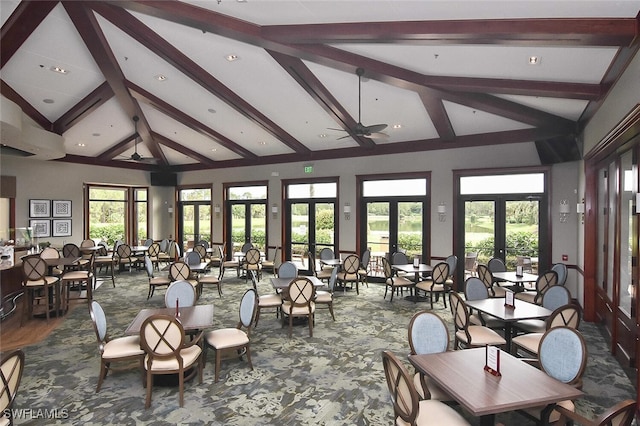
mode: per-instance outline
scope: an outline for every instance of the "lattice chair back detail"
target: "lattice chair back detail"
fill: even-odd
[[[20,384],[25,362],[25,355],[22,350],[18,349],[9,352],[3,353],[0,362],[0,423],[9,425],[13,424],[13,414],[11,409],[13,405]]]
[[[191,276],[191,270],[188,264],[182,261],[178,261],[171,264],[169,270],[169,278],[171,281],[188,280]]]

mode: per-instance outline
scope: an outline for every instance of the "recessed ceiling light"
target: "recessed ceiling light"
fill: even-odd
[[[99,133],[93,133],[92,136],[97,137],[101,136],[101,134]]]
[[[540,64],[541,60],[541,58],[537,56],[530,56],[528,61],[530,65],[536,65]]]
[[[68,74],[69,71],[63,68],[56,66],[51,66],[50,69],[52,71],[61,74]]]
[[[318,137],[321,138],[325,138],[329,135],[322,133],[324,134],[319,134]]]
[[[395,124],[391,127],[394,129],[398,129],[402,128],[402,125],[400,124]]]
[[[161,74],[157,74],[159,75],[154,76],[155,79],[159,81],[164,81],[168,78],[167,77]]]
[[[239,56],[234,54],[230,54],[225,57],[227,61],[231,62],[235,61],[239,59]]]
[[[43,99],[43,103],[49,104],[53,104],[55,101],[53,99],[45,98],[47,99]]]
[[[209,108],[207,111],[210,113],[215,114],[216,112],[216,110],[212,108]]]
[[[261,145],[265,145],[268,144],[264,141],[260,141],[259,144]]]
[[[83,143],[78,143],[77,146],[80,147],[84,147],[87,146]]]
[[[211,150],[212,152],[216,152],[218,150],[216,148],[212,148]]]

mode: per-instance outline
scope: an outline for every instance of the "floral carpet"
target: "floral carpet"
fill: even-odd
[[[390,425],[395,421],[382,367],[381,350],[391,350],[405,360],[408,353],[407,328],[411,316],[417,311],[430,308],[427,302],[414,303],[397,296],[392,303],[384,299],[384,285],[371,283],[356,295],[355,291],[336,292],[334,306],[336,318],[334,323],[327,309],[318,309],[312,338],[306,324],[294,326],[291,339],[273,312],[263,311],[257,328],[253,329],[251,337],[253,371],[247,367],[246,358],[222,360],[219,383],[214,383],[214,352],[209,352],[202,385],[195,379],[185,384],[185,407],[179,407],[177,385],[154,385],[151,406],[144,410],[145,391],[140,373],[133,364],[131,369],[109,373],[99,393],[95,394],[99,365],[97,344],[87,306],[81,305],[69,312],[64,322],[43,341],[25,348],[26,364],[20,388],[14,405],[17,415],[14,424],[133,425],[213,424],[218,425]],[[607,344],[595,324],[583,323],[581,329],[588,343],[589,358],[584,380],[585,397],[577,402],[577,411],[592,417],[622,399],[635,398],[636,391],[620,366],[607,351]],[[120,337],[140,309],[164,306],[164,290],[160,289],[147,301],[148,281],[144,272],[123,272],[116,276],[116,288],[108,280],[94,292],[94,299],[101,304],[107,316],[109,335]],[[229,271],[223,281],[222,299],[213,288],[206,289],[198,304],[214,304],[214,328],[233,327],[237,324],[240,297],[251,284]],[[534,424],[517,413],[498,414],[496,421],[508,425]],[[450,311],[439,301],[433,308],[452,327]],[[259,293],[270,293],[269,274],[264,274],[259,284]],[[475,425],[479,421],[458,408]]]

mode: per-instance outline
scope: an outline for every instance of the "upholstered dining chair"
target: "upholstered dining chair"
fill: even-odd
[[[64,292],[59,289],[60,278],[56,276],[48,275],[48,267],[44,259],[41,258],[39,254],[33,254],[22,258],[22,269],[23,277],[22,288],[24,293],[23,308],[23,313],[21,319],[21,327],[26,314],[30,319],[34,312],[34,307],[43,308],[47,322],[50,316],[50,311],[64,306]],[[49,297],[52,293],[53,297]]]
[[[13,414],[12,407],[19,388],[24,367],[25,361],[25,353],[20,349],[16,349],[2,354],[0,361],[0,425],[13,425]]]
[[[41,251],[40,256],[43,259],[59,259],[60,255],[59,251],[55,248],[51,247],[46,247]],[[55,276],[61,276],[64,272],[63,270],[57,267],[53,267],[55,268],[51,268],[51,274]]]
[[[500,286],[495,284],[492,272],[490,270],[487,265],[481,264],[476,264],[476,271],[477,277],[481,279],[488,291],[490,297],[504,298],[506,293],[506,289]]]
[[[283,318],[283,328],[284,326],[284,317],[288,318],[289,330],[289,338],[292,334],[293,322],[293,317],[306,317],[308,320],[310,337],[313,337],[313,333],[315,306],[315,288],[312,282],[307,277],[299,277],[292,280],[288,287],[288,291],[283,299],[281,310]]]
[[[501,258],[493,257],[488,260],[487,266],[492,273],[499,272],[507,272],[507,270],[506,266],[504,262]]]
[[[177,261],[170,264],[169,269],[168,277],[171,282],[178,281],[186,281],[190,283],[193,287],[196,294],[196,299],[200,293],[199,288],[199,284],[197,280],[194,276],[188,264],[182,261]]]
[[[294,278],[298,276],[298,271],[297,267],[293,262],[289,261],[286,261],[282,263],[278,269],[278,277],[281,278]]]
[[[558,285],[564,286],[566,283],[567,278],[568,274],[568,270],[567,266],[563,263],[557,263],[553,265],[551,269],[555,271],[557,273],[558,277]]]
[[[218,382],[219,378],[221,361],[223,357],[224,352],[236,351],[239,358],[246,354],[249,367],[252,371],[253,369],[251,358],[250,341],[251,328],[256,316],[258,301],[258,297],[255,289],[248,289],[243,295],[240,303],[239,312],[239,321],[235,328],[226,328],[218,329],[207,332],[204,336],[205,347],[204,362],[206,364],[207,347],[215,350],[215,367],[214,371],[215,377],[214,381]]]
[[[368,287],[368,277],[370,270],[371,250],[368,249],[364,250],[360,259],[360,264],[358,270],[358,275],[361,282]]]
[[[590,426],[630,426],[635,418],[636,404],[634,400],[629,399],[620,402],[611,407],[594,419],[589,419],[573,411],[560,406],[556,408],[560,415],[559,424],[564,424],[571,421],[581,425]]]
[[[147,300],[152,297],[156,288],[161,287],[168,287],[172,282],[166,277],[156,277],[154,274],[154,267],[151,259],[149,256],[145,255],[144,259],[145,267],[147,273],[149,284],[149,288],[148,293]]]
[[[205,247],[205,245],[199,243],[194,246],[193,251],[194,252],[198,253],[199,256],[202,262],[207,262],[211,259],[210,258],[207,252],[207,247]]]
[[[328,269],[324,268],[318,269],[316,262],[316,259],[314,255],[311,251],[307,251],[307,255],[311,272],[319,279],[323,281],[328,281],[331,276],[332,269]]]
[[[82,258],[82,253],[80,249],[76,244],[72,243],[67,243],[63,245],[62,252],[62,256],[66,258],[80,258],[76,265],[67,267],[67,269],[73,269],[82,267],[88,263],[88,260]]]
[[[544,294],[549,288],[558,284],[558,277],[557,273],[553,270],[549,270],[540,275],[536,281],[535,286],[535,291],[523,291],[516,294],[516,298],[522,300],[529,302],[529,303],[540,304],[542,303],[542,299]]]
[[[472,325],[470,322],[470,312],[462,297],[455,291],[449,292],[450,302],[450,308],[452,313],[455,329],[454,349],[460,349],[476,347],[482,347],[488,345],[500,346],[504,347],[507,341],[495,331],[488,327],[480,325]]]
[[[382,258],[383,269],[385,281],[385,292],[384,297],[386,300],[387,291],[391,288],[391,293],[390,302],[392,302],[394,294],[398,289],[408,288],[410,292],[413,292],[416,283],[412,281],[403,276],[398,276],[394,275],[391,264],[386,258]]]
[[[525,333],[512,338],[512,347],[515,354],[518,354],[518,348],[534,356],[538,355],[539,344],[545,332],[554,327],[563,326],[578,329],[582,316],[582,308],[576,303],[570,303],[557,308],[544,322],[544,329],[540,330],[537,328],[528,328],[529,323],[523,321],[519,321],[514,324],[514,327],[521,331]]]
[[[416,283],[415,288],[429,294],[430,304],[431,309],[433,309],[433,302],[434,296],[438,297],[442,296],[444,307],[447,308],[446,299],[446,294],[449,292],[450,288],[447,284],[447,280],[449,279],[449,265],[445,262],[440,262],[433,267],[430,278]]]
[[[180,307],[194,306],[196,301],[196,292],[194,286],[186,280],[180,280],[176,281],[173,281],[168,287],[165,293],[165,306],[168,308],[175,308],[176,304]]]
[[[93,251],[88,260],[88,263],[75,270],[71,270],[64,273],[61,278],[61,282],[64,288],[65,294],[67,301],[74,299],[85,299],[89,301],[93,300],[93,291],[95,283],[95,276],[94,272],[95,266],[95,253]],[[76,297],[71,298],[71,292],[72,288],[77,290],[78,293]],[[82,294],[83,287],[86,291],[84,297]]]
[[[266,252],[266,258],[262,262],[262,269],[270,272],[276,275],[277,271],[277,267],[279,265],[276,259],[279,259],[280,253],[280,247],[278,246],[276,247],[267,247]],[[273,256],[270,256],[271,250],[273,250]]]
[[[226,269],[235,269],[239,278],[239,273],[240,263],[237,258],[233,258],[229,260],[226,259],[224,244],[218,246],[219,254],[220,258],[219,275],[219,279],[222,280],[224,276]]]
[[[571,385],[579,389],[582,387],[582,375],[585,369],[587,360],[587,348],[583,337],[580,332],[573,328],[565,326],[560,326],[549,329],[540,340],[538,351],[538,358],[535,362],[541,370],[551,377],[563,383]],[[559,421],[561,415],[558,411],[547,406],[540,406],[518,411],[541,425],[553,424]],[[570,400],[557,402],[555,407],[562,407],[568,411],[575,411],[575,404]]]
[[[408,338],[411,355],[418,354],[429,354],[447,352],[449,345],[449,336],[447,326],[441,317],[434,313],[426,311],[420,311],[413,315],[409,323],[408,330]],[[442,401],[448,401],[452,400],[451,396],[427,376],[417,372],[413,379],[414,385],[421,399],[430,399]]]
[[[133,256],[131,248],[127,243],[123,243],[117,246],[116,253],[116,263],[121,266],[128,266],[130,273],[132,269],[132,265],[139,261],[137,257]]]
[[[245,281],[247,281],[248,277],[247,271],[255,271],[259,280],[262,272],[261,254],[259,249],[251,247],[245,254],[244,262],[242,264],[242,268],[245,272]]]
[[[115,289],[115,266],[117,263],[116,254],[115,250],[110,253],[104,242],[100,242],[98,245],[102,248],[95,252],[94,265],[96,271],[101,273],[105,267],[110,272],[112,283],[112,285]]]
[[[450,288],[453,286],[454,282],[453,283],[455,272],[456,274],[457,266],[457,256],[453,255],[449,255],[445,260],[445,261],[449,267],[449,275],[446,281],[446,285]]]
[[[360,265],[360,257],[354,254],[351,254],[346,257],[342,263],[342,268],[339,272],[337,278],[343,287],[343,291],[346,291],[346,286],[349,282],[352,288],[354,283],[356,288],[356,294],[360,295],[359,294],[359,287],[360,277],[358,272]]]
[[[464,293],[466,302],[467,301],[481,300],[489,298],[488,290],[482,280],[477,277],[469,277],[465,282]],[[479,325],[486,326],[492,329],[504,329],[504,322],[488,315],[484,317],[481,312],[474,313],[471,309],[469,320],[472,325]]]
[[[252,283],[253,288],[255,291],[258,298],[257,310],[256,314],[255,323],[255,327],[257,327],[260,315],[261,309],[274,309],[276,313],[276,318],[278,318],[280,313],[280,309],[282,304],[282,296],[279,294],[260,294],[258,290],[258,281],[254,272],[250,271],[250,276]]]
[[[382,358],[386,381],[393,405],[395,420],[395,425],[428,426],[448,425],[454,426],[471,424],[452,408],[443,402],[433,399],[426,399],[420,400],[406,367],[391,351],[382,351]]]
[[[326,305],[334,321],[335,321],[335,317],[333,308],[334,292],[336,282],[339,270],[339,266],[337,266],[332,269],[328,282],[327,286],[327,290],[316,290],[316,299],[315,297],[316,308],[319,305]]]
[[[199,383],[202,384],[202,377],[203,365],[202,350],[199,344],[202,337],[202,333],[188,343],[185,343],[185,332],[178,318],[172,315],[152,315],[142,323],[140,335],[140,344],[145,353],[144,366],[146,373],[146,384],[147,390],[146,395],[145,408],[150,408],[153,384],[153,375],[177,374],[179,382],[179,404],[181,408],[184,404],[184,382],[197,374],[199,378]]]
[[[465,276],[476,276],[477,257],[478,253],[476,252],[469,252],[465,254],[464,265],[464,270]]]
[[[544,293],[542,301],[542,306],[550,311],[554,311],[558,308],[571,303],[571,296],[569,290],[562,286],[557,285],[550,288]],[[521,320],[514,323],[513,326],[515,331],[519,331],[527,333],[543,333],[546,329],[546,320],[542,319],[530,319],[528,320]]]
[[[141,374],[144,382],[144,352],[140,346],[140,340],[139,336],[127,336],[115,338],[111,338],[108,333],[106,316],[104,310],[98,302],[92,301],[89,305],[89,311],[95,333],[97,338],[98,348],[100,356],[100,371],[98,381],[96,388],[96,394],[100,391],[103,382],[111,368],[111,364],[117,362],[127,363],[127,369],[131,360],[138,360]]]

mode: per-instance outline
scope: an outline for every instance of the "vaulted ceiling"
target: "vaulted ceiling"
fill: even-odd
[[[168,169],[180,171],[360,156],[539,141],[562,152],[597,110],[613,84],[639,49],[639,1],[395,1],[306,0],[290,1],[0,1],[1,29],[1,95],[18,105],[33,124],[63,136],[66,156],[59,161],[143,169]],[[355,131],[360,120],[364,125],[387,124],[382,133],[366,137]],[[130,159],[135,151],[143,158],[140,162]],[[360,86],[356,69],[364,70]]]

